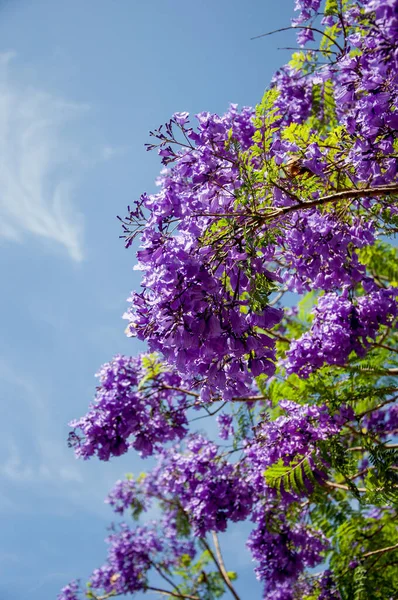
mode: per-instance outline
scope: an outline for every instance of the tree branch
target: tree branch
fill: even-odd
[[[164,574],[162,569],[157,565],[153,562],[151,562],[152,565],[161,577],[174,589],[179,596],[176,597],[181,597],[181,592],[179,588],[168,576]]]
[[[200,394],[189,390],[174,386],[172,386],[162,383],[160,387],[163,389],[179,392],[183,394],[192,396],[196,398],[199,398]]]
[[[366,415],[370,413],[380,409],[385,406],[394,402],[398,399],[398,395],[393,398],[380,403],[376,406],[356,415],[355,414],[356,419],[360,419]]]
[[[283,215],[303,209],[310,208],[329,203],[336,202],[340,200],[346,199],[376,196],[380,195],[398,193],[398,184],[392,184],[388,185],[369,188],[345,190],[331,194],[303,204],[295,204],[290,206],[278,208],[275,212],[275,216]]]
[[[213,551],[205,538],[201,538],[201,540],[206,549],[209,553],[219,572],[222,578],[236,600],[240,600],[240,599],[233,586],[225,570],[225,567],[222,568]]]
[[[150,586],[145,587],[145,591],[154,591],[160,593],[160,594],[172,597],[182,599],[195,600],[199,600],[201,599],[197,596],[188,595],[180,593],[176,593],[158,588]]]
[[[389,547],[386,547],[376,550],[365,553],[363,556],[365,558],[375,555],[379,554],[383,554],[387,552],[397,550],[398,548],[398,543],[394,545]]]
[[[220,546],[217,534],[215,531],[212,531],[212,535],[215,548],[217,557],[220,567],[220,569],[227,584],[236,599],[237,598],[231,581],[226,570],[222,555]]]
[[[318,33],[327,38],[339,49],[341,53],[343,53],[343,49],[333,38],[323,31],[319,29],[309,26],[302,26],[296,25],[298,26],[291,26],[282,28],[275,30],[250,38],[252,40],[253,40],[268,36],[281,32],[294,29],[296,30],[299,29],[309,30]]]
[[[237,219],[239,218],[250,217],[255,221],[265,222],[299,210],[303,210],[342,200],[393,194],[398,192],[398,183],[375,187],[371,188],[353,189],[344,190],[309,201],[298,203],[288,206],[276,208],[268,207],[268,212],[251,213],[237,212],[220,213],[204,212],[195,213],[195,216],[200,216]]]
[[[365,452],[369,451],[369,449],[361,446],[356,446],[348,448],[348,451],[356,451]],[[380,444],[386,448],[398,448],[398,444]]]
[[[329,481],[327,481],[326,480],[325,485],[331,488],[340,489],[346,491],[351,491],[351,488],[347,485],[337,483]],[[366,488],[356,488],[359,492],[363,492],[364,493],[367,491]]]

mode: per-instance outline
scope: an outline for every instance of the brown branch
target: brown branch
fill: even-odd
[[[250,217],[254,220],[265,222],[278,217],[294,212],[311,208],[330,203],[337,202],[341,200],[368,197],[398,193],[398,184],[393,184],[368,188],[344,190],[327,195],[311,201],[301,202],[288,206],[276,208],[269,207],[268,215],[266,212],[256,213],[233,212],[227,213],[195,213],[195,216],[202,216],[224,218],[231,218],[236,219],[244,217]]]
[[[369,451],[368,448],[367,448],[360,446],[354,446],[356,447],[352,447],[348,448],[348,451],[356,451],[365,452]],[[385,448],[398,448],[398,444],[380,444]]]
[[[397,376],[398,374],[398,368],[380,369],[370,369],[364,368],[359,370],[361,373],[365,373],[370,375],[381,376]],[[352,365],[342,365],[341,368],[352,369]]]
[[[182,597],[181,596],[181,592],[179,588],[168,576],[164,574],[162,569],[152,561],[151,560],[151,564],[162,578],[172,587],[173,587],[177,594],[180,594],[178,597]]]
[[[398,398],[398,395],[393,398],[380,403],[374,407],[355,415],[356,419],[360,419],[366,415],[379,409],[391,403],[395,402]]]
[[[209,553],[219,572],[222,578],[236,600],[240,600],[240,599],[233,586],[226,572],[225,573],[225,568],[226,567],[222,568],[218,560],[210,546],[205,538],[201,538],[201,540],[206,549]]]
[[[351,489],[348,485],[340,484],[334,482],[328,481],[327,482],[326,480],[325,485],[332,488],[339,489],[346,491],[351,491]],[[366,488],[356,488],[359,492],[363,492],[364,493],[367,491]]]
[[[145,587],[145,591],[154,591],[159,593],[163,595],[170,596],[175,598],[193,600],[199,600],[201,599],[197,596],[188,595],[179,593],[179,594],[173,592],[150,586]]]
[[[394,545],[389,547],[386,547],[376,550],[365,553],[363,556],[365,558],[375,555],[379,554],[383,554],[387,552],[397,550],[398,548],[398,543]]]
[[[193,392],[186,389],[181,388],[164,384],[162,384],[160,389],[164,389],[168,390],[175,391],[198,398],[200,397],[200,393]],[[235,397],[231,398],[231,401],[238,402],[251,402],[255,401],[268,399],[267,396],[248,396],[246,397]],[[222,402],[221,398],[215,398],[210,402]]]
[[[305,204],[297,204],[280,208],[275,211],[275,216],[284,215],[305,208],[310,208],[329,203],[349,198],[354,198],[368,197],[386,194],[398,193],[398,184],[392,184],[390,185],[380,186],[372,188],[355,189],[345,190],[328,195],[309,202],[305,202]]]
[[[183,394],[190,395],[196,398],[199,398],[200,394],[195,392],[189,391],[189,390],[174,386],[170,386],[162,383],[161,385],[161,389],[165,389],[179,392]]]
[[[355,474],[347,478],[348,480],[352,481],[364,475],[370,471],[368,470],[371,470],[375,468],[371,466],[363,469]]]
[[[288,291],[287,288],[283,288],[285,289],[280,290],[275,297],[274,299],[269,302],[269,306],[273,306],[274,305],[282,298],[284,294]]]
[[[382,348],[395,353],[398,353],[398,348],[394,348],[390,346],[382,344],[383,343],[373,342],[372,344],[373,346]]]
[[[264,330],[267,334],[272,336],[281,341],[290,344],[291,342],[292,341],[288,338],[273,331],[268,329],[264,329]]]
[[[245,397],[234,397],[230,400],[232,401],[237,402],[252,402],[269,399],[268,396],[249,396]]]
[[[233,585],[229,577],[225,567],[217,534],[215,531],[212,531],[213,542],[215,547],[217,557],[223,577],[228,586],[235,598],[238,598],[233,587]]]
[[[379,571],[379,570],[389,568],[387,567],[398,565],[398,561],[392,561],[394,562],[386,563],[385,563],[379,566],[375,569],[374,568],[374,572]],[[369,570],[373,569],[372,568],[371,566]]]
[[[370,471],[375,469],[377,467],[372,466],[368,466],[370,467],[365,468],[353,475],[349,477],[346,478],[351,481],[356,479],[364,475]],[[386,469],[388,470],[397,471],[398,469],[398,467],[394,466],[390,466]]]

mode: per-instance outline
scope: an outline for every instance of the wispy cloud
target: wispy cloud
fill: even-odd
[[[65,246],[72,260],[81,261],[83,257],[82,246],[83,218],[72,202],[74,181],[79,170],[78,164],[79,160],[78,141],[70,139],[67,128],[73,120],[82,116],[87,110],[86,106],[69,103],[42,90],[30,86],[20,74],[12,53],[0,54],[0,238],[21,243],[29,233]]]
[[[115,146],[107,145],[102,147],[100,155],[100,160],[107,161],[113,159],[113,158],[125,155],[128,151],[130,149],[126,146]]]

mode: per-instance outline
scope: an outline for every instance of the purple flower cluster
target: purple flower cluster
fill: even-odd
[[[323,561],[323,554],[327,547],[327,542],[320,532],[300,523],[292,527],[286,520],[282,514],[275,515],[267,511],[258,510],[255,517],[256,527],[250,534],[247,545],[252,554],[253,558],[258,564],[255,570],[258,579],[265,582],[265,589],[264,600],[278,599],[288,600],[293,597],[289,595],[288,583],[292,587],[305,568],[312,568]]]
[[[147,574],[151,567],[154,557],[163,550],[163,544],[156,530],[146,527],[138,527],[133,530],[123,523],[117,532],[111,534],[107,540],[109,544],[107,563],[102,567],[94,571],[90,578],[90,585],[97,590],[103,590],[104,593],[125,594],[144,589],[147,582]]]
[[[298,122],[302,123],[314,112],[313,91],[316,85],[322,89],[326,82],[333,84],[333,96],[326,98],[323,88],[315,115],[322,120],[322,115],[327,103],[335,103],[339,122],[351,136],[352,142],[350,151],[339,167],[350,171],[350,181],[357,183],[377,185],[396,181],[398,166],[393,147],[393,143],[398,129],[398,117],[396,109],[398,93],[398,18],[395,0],[361,0],[348,6],[341,15],[332,6],[322,20],[324,26],[334,28],[329,34],[337,40],[330,48],[335,57],[330,63],[317,68],[316,62],[303,68],[296,68],[289,65],[280,70],[272,80],[280,93],[277,102],[284,123]],[[318,13],[321,3],[317,0],[297,0],[295,8],[300,14],[292,23],[298,27],[298,44],[303,46],[314,39],[314,18]]]
[[[74,580],[67,585],[62,588],[60,593],[57,597],[57,600],[80,600],[80,586],[78,581]]]
[[[312,107],[312,91],[314,76],[310,76],[304,77],[301,71],[289,65],[284,65],[274,76],[271,83],[278,89],[279,93],[277,100],[277,104],[283,123],[287,125],[291,123],[302,123],[310,116]]]
[[[362,427],[372,432],[377,434],[380,439],[387,439],[392,435],[396,435],[398,432],[398,404],[392,404],[391,406],[387,406],[380,410],[370,412],[369,414],[365,416],[362,422]]]
[[[259,426],[254,440],[249,442],[245,449],[246,458],[245,463],[246,468],[245,477],[255,491],[257,499],[268,493],[264,474],[265,470],[281,458],[287,466],[296,456],[308,457],[311,463],[311,454],[316,451],[317,441],[326,440],[339,433],[341,426],[354,415],[350,408],[342,406],[339,413],[331,414],[326,406],[302,405],[283,399],[278,405],[287,413],[271,421],[266,421]]]
[[[107,497],[105,502],[111,506],[114,511],[119,514],[123,514],[128,509],[140,508],[145,509],[147,508],[148,500],[142,489],[132,477],[128,477],[127,479],[117,481],[113,488]]]
[[[284,274],[284,280],[290,289],[299,293],[312,289],[321,289],[328,291],[347,285],[354,285],[365,276],[365,267],[359,263],[357,254],[351,251],[352,247],[361,248],[374,242],[373,222],[357,219],[350,225],[328,213],[322,214],[317,210],[309,210],[304,213],[297,213],[291,218],[290,226],[280,239],[281,256],[288,267]]]
[[[174,136],[172,127],[180,126],[190,144],[173,156],[173,165],[160,178],[161,190],[158,194],[142,197],[138,211],[150,211],[142,232],[141,247],[138,253],[139,268],[143,271],[143,292],[132,294],[130,310],[125,315],[129,322],[128,333],[147,341],[151,350],[161,352],[168,362],[191,377],[191,384],[202,384],[202,400],[208,400],[211,394],[222,394],[226,399],[247,393],[253,376],[261,372],[271,374],[274,370],[274,341],[259,330],[272,328],[282,317],[281,310],[268,306],[256,311],[252,309],[241,298],[255,290],[259,275],[275,278],[266,268],[274,250],[268,247],[251,249],[243,237],[224,244],[221,232],[218,240],[206,237],[225,214],[235,210],[235,194],[242,185],[235,146],[227,147],[230,132],[242,151],[250,146],[253,133],[252,110],[244,109],[239,114],[234,106],[222,117],[203,113],[197,116],[199,124],[196,132],[174,119],[166,126],[169,136]],[[157,136],[163,149],[165,135],[158,132]]]
[[[397,161],[394,155],[393,144],[398,126],[398,116],[396,110],[398,87],[398,20],[396,2],[387,0],[369,0],[364,3],[364,11],[369,19],[368,26],[362,26],[362,34],[357,30],[347,37],[348,46],[345,53],[339,59],[333,74],[336,84],[335,96],[337,103],[338,113],[341,123],[353,137],[353,144],[347,160],[354,168],[357,181],[371,182],[376,185],[396,180],[397,170]],[[354,7],[347,17],[346,25],[352,26],[356,23],[363,23],[363,16],[358,7]]]
[[[320,596],[319,594],[318,600],[341,600],[341,594],[337,589],[336,584],[333,578],[331,570],[325,570],[319,579]]]
[[[299,11],[299,16],[293,20],[293,25],[298,25],[303,22],[307,21],[316,14],[319,9],[321,4],[321,0],[295,0],[295,4],[294,9],[295,11]]]
[[[145,354],[134,358],[118,355],[111,362],[104,365],[97,375],[100,381],[94,402],[90,406],[87,415],[70,423],[74,430],[69,437],[70,445],[75,446],[77,456],[88,458],[96,454],[102,460],[107,460],[112,456],[119,456],[132,447],[144,456],[152,454],[156,447],[168,441],[182,438],[187,433],[187,421],[185,413],[187,402],[185,395],[173,389],[181,384],[181,378],[174,373],[165,371],[152,378],[150,366],[144,367]],[[144,381],[148,378],[147,384],[140,388],[140,382]],[[76,430],[81,430],[82,436],[77,435]]]
[[[236,467],[218,455],[218,449],[216,445],[198,434],[190,438],[187,443],[187,451],[183,453],[177,451],[165,453],[152,475],[153,479],[151,483],[150,491],[156,495],[167,494],[178,499],[181,506],[186,513],[190,515],[190,520],[196,534],[202,536],[211,530],[222,531],[226,529],[228,521],[237,521],[244,520],[250,513],[253,501],[252,491],[247,482],[243,481]]]
[[[188,437],[185,452],[178,447],[166,449],[159,455],[156,467],[139,482],[119,482],[109,496],[108,501],[117,512],[121,513],[145,496],[145,508],[149,507],[153,500],[166,501],[166,509],[169,525],[173,522],[176,507],[185,510],[196,535],[202,536],[211,530],[222,531],[226,529],[228,521],[241,521],[249,516],[253,503],[252,488],[242,479],[236,466],[227,462],[218,452],[218,446],[199,435]]]
[[[234,435],[233,416],[229,414],[222,414],[217,417],[217,421],[219,429],[219,437],[224,440],[227,440]]]
[[[397,290],[391,289],[374,289],[377,287],[369,283],[369,293],[358,298],[355,303],[348,297],[347,290],[341,295],[334,293],[327,293],[319,299],[318,304],[313,311],[314,319],[310,330],[298,339],[291,342],[285,364],[287,373],[296,373],[303,377],[307,377],[310,373],[326,364],[344,365],[352,351],[356,352],[359,356],[363,356],[368,345],[368,337],[374,340],[381,325],[392,325],[398,315]]]

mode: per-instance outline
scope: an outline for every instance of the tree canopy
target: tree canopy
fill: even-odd
[[[396,333],[398,313],[398,253],[393,241],[398,229],[398,85],[398,0],[296,0],[297,15],[293,22],[300,48],[276,75],[256,108],[231,106],[224,115],[176,113],[165,125],[151,132],[148,150],[158,151],[162,165],[157,194],[142,194],[121,221],[126,248],[139,236],[138,267],[142,272],[142,291],[132,293],[126,314],[128,334],[146,342],[150,350],[136,357],[118,355],[100,369],[95,399],[85,416],[72,422],[69,442],[79,457],[106,460],[133,450],[156,461],[151,471],[118,482],[107,498],[111,507],[132,522],[115,527],[108,539],[108,559],[103,566],[93,572],[85,590],[75,580],[62,589],[59,600],[100,599],[151,591],[176,599],[211,600],[225,595],[240,600],[233,583],[238,575],[225,567],[217,534],[238,521],[251,522],[251,532],[242,551],[252,553],[256,577],[263,583],[263,600],[382,600],[398,598],[398,403],[398,343]],[[219,428],[219,440],[209,439],[198,427],[198,417],[215,418]],[[149,521],[146,515],[155,508],[158,519]]]

